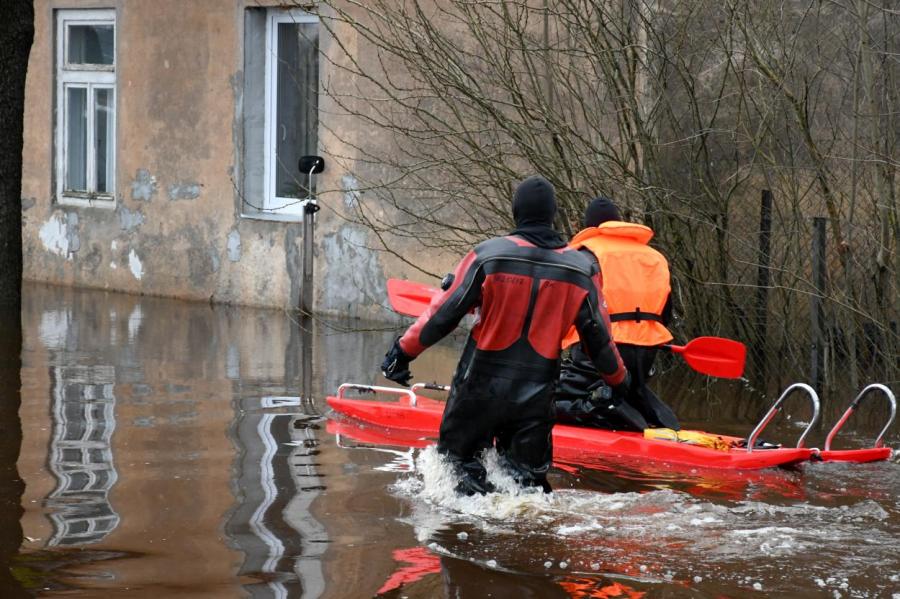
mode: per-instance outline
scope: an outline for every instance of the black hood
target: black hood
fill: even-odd
[[[552,184],[541,176],[532,176],[521,182],[516,189],[513,201],[513,216],[517,227],[533,225],[539,225],[552,226],[557,209],[555,190]]]
[[[510,233],[521,237],[542,248],[555,249],[565,246],[565,243],[556,231],[552,228],[557,209],[554,186],[542,176],[533,176],[524,180],[517,186],[513,200],[513,215],[517,228]]]
[[[601,196],[591,201],[586,208],[584,215],[584,227],[595,227],[605,222],[612,221],[622,221],[618,208],[613,201],[605,197]]]

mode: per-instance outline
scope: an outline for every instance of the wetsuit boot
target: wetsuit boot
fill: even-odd
[[[455,489],[458,494],[469,496],[480,495],[485,495],[496,490],[493,484],[486,480],[486,471],[479,461],[474,460],[464,463],[457,464],[456,468],[459,478],[458,482]]]
[[[546,468],[536,469],[530,468],[519,463],[515,459],[511,457],[508,450],[502,450],[498,447],[498,450],[500,454],[500,466],[506,473],[512,477],[516,484],[522,487],[536,487],[541,488],[544,493],[548,493],[552,492],[552,488],[547,479],[548,463]],[[498,438],[498,446],[501,442]]]

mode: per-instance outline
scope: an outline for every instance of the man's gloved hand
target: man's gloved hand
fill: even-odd
[[[583,420],[590,426],[596,426],[590,419],[600,419],[604,428],[612,427],[618,430],[631,430],[640,432],[650,427],[641,413],[626,400],[633,391],[630,375],[626,375],[625,379],[618,385],[611,388],[601,380],[590,387],[591,393],[588,400],[590,407],[585,411],[590,417]]]
[[[413,358],[407,355],[402,349],[399,343],[399,336],[394,341],[392,347],[386,354],[381,366],[383,376],[387,379],[407,387],[412,376],[409,369],[409,365]]]
[[[630,373],[626,373],[625,379],[613,388],[600,379],[588,388],[590,402],[595,405],[618,404],[625,400],[629,395],[631,387],[631,380]]]
[[[589,394],[587,400],[591,405],[596,406],[603,405],[609,402],[612,397],[612,389],[601,379],[600,378],[587,388]]]

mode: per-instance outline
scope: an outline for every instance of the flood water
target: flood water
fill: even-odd
[[[631,462],[553,469],[554,494],[517,492],[492,471],[505,493],[466,499],[454,497],[446,469],[433,451],[375,444],[330,418],[324,398],[343,382],[384,383],[375,371],[396,330],[385,324],[325,321],[300,322],[285,313],[29,285],[24,295],[20,425],[4,410],[3,456],[19,454],[15,464],[0,464],[3,509],[0,562],[7,561],[13,576],[0,575],[0,597],[482,597],[900,597],[900,462],[860,465],[807,464],[798,468],[735,473],[659,467]],[[688,426],[746,435],[771,401],[754,398],[739,381],[713,385],[677,366],[658,380]],[[454,367],[459,337],[427,351],[412,367],[418,380],[448,381]],[[875,400],[848,425],[844,444],[860,446],[875,436],[887,411]],[[809,411],[797,400],[793,420],[779,419],[763,437],[792,443]],[[844,405],[825,405],[824,418],[830,426]],[[826,429],[817,428],[811,444],[820,446]],[[900,447],[896,423],[887,443]],[[16,501],[23,511],[16,527]]]

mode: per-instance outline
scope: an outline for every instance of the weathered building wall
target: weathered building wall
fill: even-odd
[[[303,223],[260,220],[242,217],[243,188],[241,158],[243,138],[244,12],[267,3],[239,0],[196,1],[160,0],[151,3],[122,0],[35,0],[36,35],[29,65],[23,173],[23,236],[26,279],[175,297],[293,309],[299,305]],[[116,10],[116,157],[114,206],[61,206],[55,197],[54,135],[55,111],[55,10],[75,8],[103,8]],[[320,62],[319,147],[328,164],[318,183],[320,205],[315,234],[316,279],[314,305],[317,311],[368,317],[387,317],[385,278],[411,274],[398,260],[385,261],[369,231],[345,218],[354,209],[353,148],[347,142],[367,133],[360,122],[343,118],[329,101],[329,92],[353,87],[322,58]],[[339,57],[325,27],[319,35],[322,54]],[[434,272],[447,270],[454,257],[438,256]],[[337,32],[345,48],[355,48],[351,31]]]

